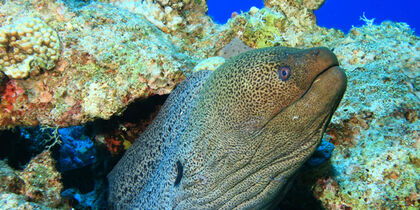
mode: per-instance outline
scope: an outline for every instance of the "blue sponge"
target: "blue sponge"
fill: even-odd
[[[89,137],[85,135],[85,127],[81,126],[74,126],[72,127],[62,128],[58,130],[62,143],[59,152],[60,153],[59,158],[60,171],[62,172],[80,168],[95,162],[96,152],[93,143]]]
[[[311,157],[306,163],[306,165],[310,167],[314,167],[319,165],[325,162],[330,158],[331,158],[333,150],[334,150],[335,146],[331,143],[327,141],[322,140],[321,144],[320,145]]]

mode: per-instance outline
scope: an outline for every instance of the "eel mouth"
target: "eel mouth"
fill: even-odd
[[[339,66],[338,62],[333,62],[330,66],[317,75],[306,92],[302,96],[299,100],[303,100],[312,101],[316,100],[318,103],[313,104],[315,109],[321,109],[322,106],[327,107],[331,107],[333,111],[335,111],[346,89],[347,85],[347,78],[345,73],[343,69]],[[333,105],[330,103],[334,103]]]
[[[339,62],[336,56],[333,52],[328,49],[324,47],[320,47],[322,48],[316,49],[314,50],[314,54],[317,54],[317,58],[320,65],[324,66],[324,69],[317,74],[319,75],[316,75],[307,91],[308,91],[312,88],[313,84],[319,80],[324,76],[321,75],[325,74],[328,74],[329,71],[340,71],[344,74],[336,78],[340,81],[344,79],[343,76],[345,77],[345,75],[343,71],[339,66]],[[303,94],[304,95],[307,93]]]
[[[335,77],[337,77],[338,82],[345,80],[346,80],[346,75],[345,75],[343,70],[338,64],[334,63],[329,66],[329,67],[325,69],[316,76],[311,85],[308,89],[308,92],[311,88],[312,89],[313,84],[320,81],[321,80],[326,79],[323,77],[332,77],[330,76],[335,75]],[[324,75],[331,75],[329,76],[322,76]],[[331,72],[335,72],[334,74]],[[336,76],[335,74],[339,74],[337,75]]]
[[[280,118],[289,117],[295,114],[290,113],[297,113],[302,112],[296,110],[307,110],[305,117],[314,119],[318,118],[322,115],[327,116],[326,121],[327,123],[338,106],[344,93],[346,89],[347,83],[347,79],[343,69],[337,65],[333,64],[327,68],[315,77],[310,86],[307,90],[300,98],[290,105],[276,114],[263,125],[261,131],[268,125]]]
[[[306,104],[305,108],[306,107],[312,110],[310,115],[324,115],[329,116],[327,120],[328,122],[337,108],[343,96],[347,86],[347,78],[345,73],[343,69],[337,65],[331,65],[319,74],[313,81],[311,85],[298,101],[298,103],[302,103]]]
[[[345,90],[346,86],[347,80],[343,69],[339,66],[338,61],[337,62],[336,60],[332,62],[332,64],[318,74],[313,80],[310,86],[309,87],[302,95],[297,101],[302,100],[309,92],[313,91],[314,87],[314,84],[321,82],[325,80],[327,82],[332,82],[335,84],[330,84],[331,91],[333,91],[336,89],[340,89],[344,88],[342,87],[343,85]],[[332,81],[336,80],[336,82]]]
[[[333,64],[327,68],[319,74],[317,76],[313,81],[310,87],[304,95],[303,93],[303,97],[309,92],[313,91],[313,89],[322,89],[326,91],[335,92],[336,89],[338,92],[342,92],[341,91],[340,90],[344,89],[342,93],[345,90],[347,81],[346,74],[345,74],[343,69],[337,64]],[[325,83],[322,85],[315,85],[320,82]]]

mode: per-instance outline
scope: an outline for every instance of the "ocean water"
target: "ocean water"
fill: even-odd
[[[335,0],[326,0],[323,6],[318,10],[314,11],[317,18],[318,25],[329,28],[338,28],[346,33],[350,30],[352,26],[360,26],[365,23],[359,19],[364,15],[369,19],[375,18],[374,23],[378,24],[383,21],[388,20],[407,23],[410,27],[416,29],[415,34],[420,35],[420,11],[419,13],[420,4],[420,0],[403,0],[399,1],[391,0],[354,0],[350,2],[349,1]],[[217,0],[208,0],[208,13],[217,23],[225,23],[231,16],[232,12],[247,12],[253,6],[259,8],[263,7],[263,0],[233,0],[229,1]]]

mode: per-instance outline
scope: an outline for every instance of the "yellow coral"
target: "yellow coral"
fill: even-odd
[[[23,18],[9,25],[2,26],[0,29],[0,70],[2,71],[8,76],[12,78],[19,79],[27,77],[31,71],[41,68],[42,69],[49,70],[53,68],[59,57],[60,42],[57,33],[42,20],[39,18]]]

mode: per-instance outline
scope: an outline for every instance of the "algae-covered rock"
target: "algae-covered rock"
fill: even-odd
[[[54,162],[49,151],[44,151],[31,160],[24,170],[19,173],[20,178],[23,180],[24,184],[23,191],[25,196],[29,197],[33,201],[40,203],[46,206],[55,207],[61,204],[62,200],[60,194],[63,188],[61,181],[61,177],[60,173],[56,171]]]
[[[56,171],[53,160],[49,151],[44,151],[30,161],[24,170],[18,171],[11,168],[4,162],[0,160],[0,183],[1,187],[0,198],[0,204],[3,208],[22,209],[32,208],[36,209],[57,208],[55,207],[65,208],[60,194],[63,187],[61,180],[61,175]]]
[[[24,184],[23,180],[20,179],[17,172],[7,165],[7,163],[3,161],[0,161],[0,191],[4,192],[19,193],[22,188]]]
[[[420,57],[419,53],[420,45],[419,39],[406,24],[400,23],[383,22],[379,25],[366,25],[360,28],[353,28],[347,36],[340,40],[334,51],[345,69],[348,77],[348,88],[327,132],[335,138],[334,143],[337,145],[331,159],[334,175],[319,180],[315,185],[314,193],[326,208],[338,208],[367,209],[371,208],[390,209],[403,209],[419,207],[419,166],[412,161],[414,157],[420,157],[419,142],[419,135],[420,122],[417,118],[420,112],[420,105],[415,83],[416,79],[420,77]]]
[[[139,1],[135,0],[102,0],[100,1],[109,3],[117,7],[125,9],[133,13],[143,16],[154,25],[165,33],[170,34],[174,42],[175,43],[180,46],[182,52],[187,54],[193,58],[198,59],[202,59],[208,56],[213,55],[215,51],[214,46],[217,45],[219,39],[223,38],[225,27],[215,24],[210,17],[206,15],[207,9],[206,0],[143,0]]]
[[[215,70],[226,61],[226,59],[222,57],[210,57],[204,60],[203,60],[194,67],[193,72],[195,72],[203,70]]]
[[[258,48],[282,45],[282,46],[301,47],[325,46],[330,41],[343,37],[343,33],[335,29],[327,29],[316,25],[316,18],[312,11],[323,3],[320,1],[279,1],[273,0],[271,1],[264,1],[266,7],[259,10],[255,8],[251,9],[249,12],[238,15],[228,23],[230,27],[238,37],[249,46],[254,48]]]
[[[128,10],[135,13],[143,15],[152,23],[164,32],[167,33],[179,33],[181,28],[186,28],[188,24],[193,24],[199,21],[203,18],[208,18],[205,14],[207,11],[207,7],[206,0],[144,0],[140,1],[134,0],[99,0],[102,2],[112,3],[111,4]]]
[[[47,4],[42,4],[42,9],[38,9],[39,4],[35,1],[22,8],[17,2],[0,2],[3,14],[17,19],[22,15],[29,15],[35,17],[42,17],[59,34],[62,44],[62,53],[54,71],[44,72],[27,80],[4,82],[0,107],[7,112],[0,113],[0,127],[4,128],[19,125],[35,125],[40,124],[65,126],[78,124],[98,118],[107,119],[111,116],[122,112],[127,104],[135,99],[143,98],[156,94],[168,94],[193,68],[196,61],[187,55],[181,52],[179,46],[175,45],[171,37],[160,30],[143,16],[131,13],[126,10],[106,4],[95,3],[79,8],[77,13],[73,13],[67,5],[52,1]],[[21,10],[14,13],[6,11],[9,7],[15,10]]]

